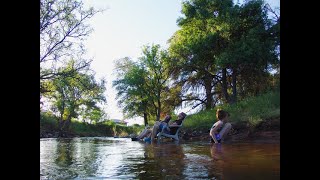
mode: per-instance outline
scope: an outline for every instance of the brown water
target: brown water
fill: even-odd
[[[40,179],[222,179],[227,180],[232,179],[280,179],[280,144],[263,144],[251,143],[229,144],[213,144],[202,142],[174,143],[176,142],[147,143],[132,141],[126,138],[83,138],[61,139],[52,138],[46,139],[40,139]]]

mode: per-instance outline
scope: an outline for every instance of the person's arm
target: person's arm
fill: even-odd
[[[215,126],[216,127],[211,128],[210,133],[211,136],[215,143],[218,143],[218,141],[215,136],[215,134],[218,134],[217,130],[220,128],[221,124],[220,123]]]
[[[180,125],[176,124],[172,124],[168,126],[171,128],[172,127],[180,127]]]
[[[176,120],[175,122],[174,122],[170,124],[169,123],[169,127],[180,127],[182,122],[181,121],[180,126],[177,122]]]

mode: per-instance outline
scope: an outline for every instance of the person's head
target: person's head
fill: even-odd
[[[168,114],[166,115],[164,120],[168,120],[168,122],[171,118],[172,117]]]
[[[218,120],[223,120],[231,115],[227,112],[221,109],[217,109],[216,114],[217,121]]]
[[[182,112],[178,114],[178,119],[184,119],[187,115],[183,112]]]

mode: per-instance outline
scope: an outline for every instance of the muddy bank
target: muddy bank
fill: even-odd
[[[40,138],[60,138],[58,137],[67,138],[77,137],[77,135],[71,132],[62,132],[62,133],[52,130],[41,130],[40,128]]]
[[[229,134],[225,140],[224,139],[224,143],[241,142],[252,142],[271,143],[280,143],[280,130],[260,130],[251,134],[249,130],[248,131],[244,131],[233,134]],[[181,140],[184,141],[199,141],[210,142],[210,138],[209,133],[201,133],[201,134],[190,136],[184,134]]]

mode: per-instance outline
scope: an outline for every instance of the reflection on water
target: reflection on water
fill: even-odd
[[[198,142],[181,143],[167,142],[149,144],[141,142],[131,141],[131,139],[119,138],[83,138],[61,139],[49,138],[51,139],[40,139],[40,178],[43,179],[280,179],[280,153],[279,144],[213,144]]]

